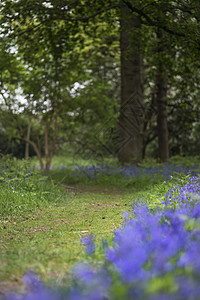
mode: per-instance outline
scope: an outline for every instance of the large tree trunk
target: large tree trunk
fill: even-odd
[[[119,122],[119,143],[118,158],[121,163],[139,162],[142,158],[142,121],[143,109],[142,105],[143,99],[142,58],[141,54],[139,52],[139,37],[141,25],[139,17],[132,14],[124,3],[121,1],[121,29],[120,36],[121,58],[121,104]]]
[[[158,114],[157,119],[158,136],[159,156],[161,162],[164,162],[168,160],[169,156],[168,135],[167,114],[167,104],[166,100],[167,94],[167,71],[166,67],[164,63],[164,59],[161,58],[163,57],[165,50],[165,42],[163,39],[162,33],[159,30],[157,34],[158,40],[158,55],[159,53],[158,60],[157,70],[156,87],[156,98]]]

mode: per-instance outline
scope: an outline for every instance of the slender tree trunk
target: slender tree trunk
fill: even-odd
[[[45,126],[44,132],[45,142],[45,166],[46,164],[45,169],[46,170],[48,164],[49,156],[49,140],[48,142],[49,136],[48,137],[49,129],[49,123],[47,119]]]
[[[156,100],[158,113],[157,120],[158,135],[159,157],[161,162],[164,162],[168,160],[169,156],[168,134],[167,115],[167,104],[166,100],[167,94],[167,70],[162,57],[164,55],[166,46],[162,34],[159,29],[157,34],[158,40],[158,52],[159,56],[157,68],[156,87]]]
[[[54,127],[53,132],[53,137],[51,145],[51,149],[50,147],[48,155],[48,160],[46,164],[46,171],[48,172],[50,168],[53,156],[55,151],[56,145],[57,129],[57,112],[54,117],[53,123]]]
[[[31,120],[29,118],[29,121],[27,129],[27,137],[26,135],[27,140],[30,140],[31,124]],[[26,142],[25,149],[25,159],[27,160],[29,157],[29,144],[30,143]]]
[[[36,144],[32,141],[31,140],[27,140],[27,139],[26,137],[22,138],[24,137],[20,138],[22,140],[30,144],[33,148],[37,156],[40,163],[40,167],[43,172],[44,169],[44,165],[42,159],[42,155]]]
[[[142,57],[139,51],[139,32],[141,27],[140,18],[132,14],[123,2],[121,2],[121,29],[120,36],[121,58],[121,104],[119,122],[119,143],[118,158],[121,163],[138,162],[142,159],[142,115],[143,89],[142,66]]]
[[[53,116],[51,120],[47,120],[46,123],[44,131],[45,141],[45,171],[48,172],[50,168],[52,160],[55,150],[56,146],[57,128],[57,113]],[[49,134],[50,126],[50,122],[53,126],[53,136],[50,140]]]

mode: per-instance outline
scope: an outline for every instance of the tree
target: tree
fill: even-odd
[[[118,157],[121,163],[134,162],[139,162],[142,158],[142,133],[141,112],[143,100],[143,82],[142,57],[139,51],[139,47],[140,41],[139,37],[141,33],[141,26],[140,17],[132,14],[122,0],[121,5],[121,17],[120,24],[121,28],[120,33],[121,63],[121,106],[119,122],[120,142]],[[137,43],[133,40],[137,40]]]
[[[176,56],[179,51],[182,52],[179,47],[186,49],[185,53],[192,48],[194,49],[193,57],[193,61],[197,61],[200,45],[198,38],[200,13],[199,6],[199,1],[159,1],[155,2],[149,1],[133,1],[123,0],[131,12],[140,16],[142,26],[148,26],[154,34],[153,39],[157,45],[152,53],[147,50],[148,54],[156,58],[157,62],[154,61],[153,65],[156,69],[155,81],[152,86],[153,96],[152,104],[157,112],[157,129],[159,150],[158,152],[160,160],[164,161],[168,160],[169,154],[168,136],[167,113],[169,102],[169,98],[167,98],[167,89],[169,77],[174,78],[174,67],[171,62],[171,59]],[[143,151],[145,150],[148,140],[152,140],[145,137],[143,141]],[[183,56],[186,61],[188,56]],[[145,129],[147,126],[147,122],[145,122]],[[145,58],[149,61],[149,57]],[[146,47],[149,47],[148,42]],[[147,53],[144,48],[144,53]]]
[[[159,155],[160,161],[163,162],[167,161],[169,157],[168,131],[167,118],[167,97],[168,71],[162,56],[164,56],[166,51],[166,46],[165,41],[163,35],[163,34],[158,28],[157,37],[158,42],[157,51],[158,56],[157,54],[158,61],[157,65],[156,86],[156,96],[157,110],[158,114],[157,119],[158,137]]]
[[[89,79],[91,87],[96,87],[91,82],[97,82],[95,76],[95,67],[101,75],[103,69],[105,71],[109,64],[104,63],[110,45],[103,45],[104,38],[103,34],[98,34],[99,27],[104,26],[112,31],[112,23],[119,27],[119,14],[121,10],[121,78],[122,82],[121,105],[119,123],[119,130],[120,134],[118,155],[121,162],[139,161],[145,153],[146,149],[158,135],[159,155],[161,161],[167,160],[169,155],[168,147],[168,122],[171,127],[169,131],[172,132],[172,122],[176,117],[170,115],[170,105],[175,106],[178,102],[173,93],[178,94],[177,74],[182,72],[179,64],[172,64],[172,60],[177,56],[181,57],[182,63],[186,62],[191,46],[193,50],[190,66],[199,60],[199,22],[200,18],[199,1],[180,1],[122,0],[116,3],[114,0],[97,2],[92,0],[76,1],[45,1],[21,0],[16,2],[10,1],[3,1],[1,22],[5,37],[12,37],[25,62],[39,70],[39,65],[43,54],[48,53],[45,59],[46,69],[48,65],[47,61],[51,56],[50,72],[52,76],[50,81],[54,83],[51,88],[47,85],[36,101],[40,107],[44,98],[44,94],[51,95],[50,99],[60,99],[59,104],[63,109],[65,101],[63,96],[64,90],[64,77],[57,80],[64,71],[59,69],[61,65],[66,68],[70,65],[70,69],[77,73],[78,82],[85,84]],[[62,65],[59,57],[61,51],[68,63]],[[100,49],[99,44],[101,44],[104,53],[103,60],[97,54]],[[65,86],[73,86],[75,76],[71,76],[70,81]],[[198,69],[194,67],[196,80],[198,77]],[[75,111],[80,111],[80,107],[74,107]],[[155,119],[155,112],[158,116],[156,125]],[[94,43],[98,46],[95,54]],[[62,82],[62,86],[54,84]],[[41,116],[45,121],[45,113]],[[146,41],[150,35],[151,41]],[[50,116],[48,111],[47,123]],[[157,125],[159,131],[155,130]],[[99,68],[101,63],[103,68]],[[45,51],[40,50],[44,47]],[[169,137],[170,142],[173,140]]]
[[[63,107],[66,114],[68,109],[66,102],[66,92],[72,88],[75,81],[79,80],[90,81],[92,77],[87,75],[82,78],[83,70],[94,74],[94,61],[88,65],[84,60],[85,56],[91,52],[90,38],[91,32],[81,26],[76,27],[72,21],[66,24],[58,19],[49,7],[38,2],[29,1],[29,6],[21,0],[21,3],[7,3],[7,9],[12,12],[20,9],[23,2],[25,6],[19,18],[14,16],[15,21],[12,30],[15,37],[19,52],[24,61],[24,64],[28,64],[29,68],[24,77],[22,85],[23,90],[28,102],[26,110],[32,117],[36,117],[40,119],[41,125],[44,121],[45,152],[46,164],[45,170],[49,168],[55,143],[56,133],[56,128],[50,130],[54,132],[54,139],[49,139],[50,124],[52,124],[52,116],[54,119],[54,124],[57,124],[57,118],[63,117],[60,109],[58,113],[58,107]],[[23,140],[33,146],[40,161],[41,169],[43,169],[43,163],[40,150],[36,143],[28,139],[23,133]],[[99,39],[98,35],[98,26],[94,25],[95,35],[95,40]],[[104,42],[104,45],[100,45],[100,51],[107,51],[107,46]],[[49,19],[44,19],[45,13],[49,15]],[[27,34],[31,28],[32,33],[31,37]],[[45,101],[49,103],[48,108],[44,104]],[[80,51],[80,55],[76,55],[76,51]],[[71,9],[73,13],[74,8],[72,3]],[[40,31],[34,30],[40,26]],[[93,42],[92,48],[97,48]],[[99,60],[96,50],[95,56]],[[50,151],[49,147],[50,142],[52,144]],[[76,72],[74,68],[74,64],[76,67]],[[66,107],[64,108],[64,102]]]

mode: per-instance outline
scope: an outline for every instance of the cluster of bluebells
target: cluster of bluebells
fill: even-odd
[[[178,184],[174,184],[174,187],[167,192],[164,196],[164,201],[162,201],[162,203],[163,207],[167,206],[174,207],[174,208],[180,206],[184,207],[185,206],[192,205],[196,200],[200,200],[199,198],[200,192],[200,177],[196,176],[191,176],[193,177],[189,177],[187,182],[185,185],[181,186]]]
[[[165,195],[166,199],[164,209],[159,209],[153,212],[147,207],[141,206],[135,206],[132,218],[127,212],[123,215],[125,219],[122,227],[116,231],[112,247],[110,247],[104,243],[105,258],[101,265],[95,268],[85,263],[81,263],[75,266],[72,273],[74,279],[74,283],[64,295],[61,290],[53,291],[44,286],[40,280],[34,275],[29,273],[25,276],[25,280],[31,291],[25,295],[9,295],[6,300],[60,300],[64,299],[75,300],[107,300],[111,299],[122,300],[131,299],[166,300],[171,299],[184,300],[188,299],[195,300],[199,299],[200,290],[200,204],[198,200],[200,193],[200,188],[198,178],[192,177],[184,187],[180,187],[176,186]],[[88,254],[92,254],[95,250],[92,237],[82,238],[82,243],[86,246]],[[171,206],[174,197],[176,197],[177,207]],[[196,194],[196,199],[192,202],[191,200],[194,193]],[[190,194],[190,199],[185,196]]]
[[[196,173],[196,166],[190,167],[191,168],[180,165],[171,164],[166,162],[165,164],[161,165],[156,165],[152,167],[147,168],[141,167],[135,165],[127,166],[118,166],[110,164],[86,166],[73,166],[69,169],[64,165],[58,168],[52,167],[51,170],[54,170],[54,176],[55,176],[61,172],[65,173],[65,176],[69,182],[74,180],[79,181],[95,180],[99,178],[111,177],[114,175],[115,180],[117,178],[123,181],[123,183],[132,180],[136,178],[141,178],[148,177],[155,182],[158,178],[162,178],[162,180],[166,180],[170,178],[172,174],[184,174],[186,175],[192,173]]]

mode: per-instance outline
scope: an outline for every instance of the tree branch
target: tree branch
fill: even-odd
[[[158,27],[168,33],[173,35],[182,37],[186,37],[186,35],[182,33],[175,31],[172,30],[163,24],[160,23],[155,21],[148,16],[144,11],[133,6],[130,2],[126,0],[122,0],[122,1],[131,11],[136,13],[142,17],[147,21],[148,25]]]
[[[110,10],[114,8],[119,8],[119,4],[113,4],[92,14],[88,16],[78,17],[73,17],[65,16],[65,12],[66,11],[62,10],[62,15],[60,10],[56,15],[52,15],[50,11],[49,15],[50,13],[50,17],[49,18],[45,18],[45,20],[41,20],[39,24],[32,26],[23,31],[18,33],[18,34],[11,33],[9,36],[10,37],[16,36],[20,36],[26,33],[37,30],[41,27],[40,26],[53,20],[62,20],[70,22],[76,22],[80,21],[84,22],[89,20],[100,14]],[[51,10],[53,10],[52,8]]]
[[[30,140],[25,137],[17,137],[17,139],[22,140],[27,143],[31,145],[35,151],[38,158],[40,162],[41,171],[42,169],[43,171],[44,167],[41,154],[36,144],[34,144],[36,143]]]
[[[60,17],[56,17],[55,19],[70,21],[74,22],[75,21],[87,21],[92,18],[93,18],[98,15],[105,12],[110,10],[114,8],[119,8],[119,4],[114,4],[112,5],[111,5],[106,8],[99,10],[96,12],[88,16],[80,17],[67,17],[67,18],[62,16]]]

